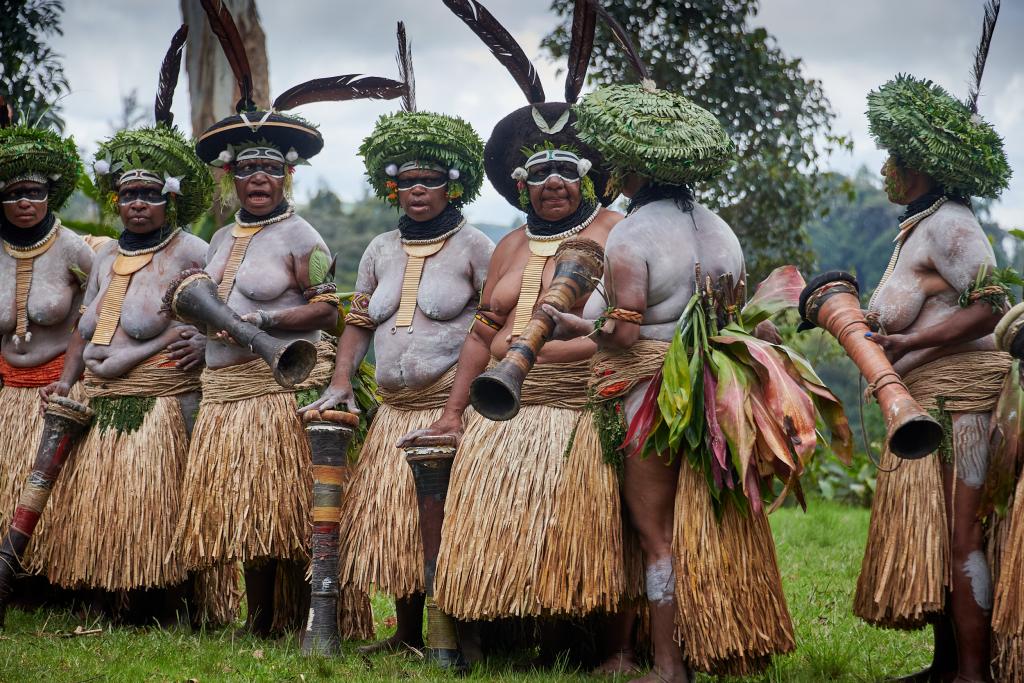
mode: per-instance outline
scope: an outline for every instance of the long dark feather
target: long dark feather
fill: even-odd
[[[236,111],[248,110],[255,107],[252,97],[252,73],[242,39],[231,15],[227,8],[223,6],[222,0],[199,0],[208,17],[211,28],[221,45],[239,88],[240,94],[240,99],[236,106]]]
[[[273,104],[273,110],[284,111],[311,102],[352,100],[359,99],[392,99],[403,96],[406,90],[405,84],[395,80],[379,77],[351,74],[338,76],[314,79],[292,87],[277,97]]]
[[[612,32],[616,40],[624,50],[628,59],[641,80],[645,80],[649,78],[647,70],[629,35],[624,28],[602,5],[598,0],[584,0],[589,4],[593,6],[597,13]]]
[[[412,60],[411,47],[407,39],[404,22],[398,21],[396,30],[398,45],[396,59],[398,66],[400,80],[405,84],[406,90],[403,96],[403,110],[409,112],[416,112],[415,89],[415,79]]]
[[[4,97],[0,95],[0,128],[5,128],[12,125],[12,112]]]
[[[183,24],[173,36],[169,47],[162,62],[156,96],[154,113],[156,122],[171,126],[173,122],[173,115],[171,109],[174,93],[178,82],[181,59],[188,33],[188,26]]]
[[[507,69],[526,96],[529,103],[533,104],[545,102],[545,96],[539,77],[531,62],[517,42],[487,9],[475,0],[443,0],[445,5],[469,27],[483,42],[503,66]]]
[[[576,101],[585,82],[586,74],[593,51],[597,17],[596,12],[587,0],[576,0],[574,7],[570,38],[567,75],[565,86],[565,101],[571,104]]]
[[[984,12],[984,18],[981,39],[976,51],[972,73],[972,79],[966,104],[972,113],[977,113],[981,82],[995,26],[997,21],[1000,8],[1000,0],[990,0],[986,4]]]

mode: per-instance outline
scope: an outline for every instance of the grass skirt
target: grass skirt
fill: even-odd
[[[409,431],[427,427],[440,416],[442,408],[419,410],[403,410],[385,402],[380,405],[375,415],[346,489],[341,511],[341,525],[339,579],[342,586],[353,585],[367,591],[373,587],[400,599],[425,590],[424,563],[416,493],[411,469],[405,458],[403,450],[395,446],[396,441]]]
[[[603,462],[598,438],[589,412],[543,405],[525,405],[515,419],[497,423],[472,412],[452,470],[434,590],[436,601],[441,610],[461,620],[488,620],[514,616],[568,615],[581,616],[594,611],[615,611],[625,591],[621,502],[616,472]],[[565,451],[575,428],[575,437],[569,454]]]
[[[194,430],[182,492],[181,514],[175,534],[178,553],[187,569],[198,569],[236,561],[247,562],[263,558],[308,560],[306,542],[310,527],[312,474],[310,447],[303,427],[296,415],[297,404],[293,393],[273,393],[226,403],[202,401]]]
[[[0,441],[0,534],[6,534],[26,479],[32,468],[43,425],[43,418],[39,411],[40,401],[38,388],[2,386],[0,390],[0,423],[3,427],[3,437]]]
[[[46,514],[46,525],[35,533],[31,569],[46,574],[50,582],[67,587],[89,587],[111,591],[174,585],[187,578],[179,558],[170,552],[175,523],[179,510],[179,495],[187,445],[185,426],[177,398],[173,396],[157,397],[136,432],[123,433],[115,428],[103,429],[94,425],[76,448],[55,485]]]
[[[772,655],[790,652],[795,649],[794,627],[785,600],[771,532],[766,514],[740,513],[734,505],[727,505],[720,520],[716,517],[705,479],[685,462],[681,464],[675,500],[673,548],[678,635],[684,647],[684,656],[692,668],[712,674],[746,675],[766,668]]]

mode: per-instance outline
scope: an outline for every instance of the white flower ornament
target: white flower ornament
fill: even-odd
[[[390,177],[394,177],[398,175],[398,167],[396,163],[391,163],[386,166],[384,170],[386,174]]]
[[[101,176],[106,175],[110,173],[110,162],[106,159],[98,159],[94,162],[93,169],[97,176]]]
[[[233,160],[234,156],[230,149],[225,149],[219,153],[218,158],[222,165],[230,163]]]
[[[577,163],[577,170],[581,177],[586,175],[592,167],[592,162],[585,158],[581,158]]]
[[[298,161],[299,157],[298,153],[294,148],[290,148],[285,156],[285,160],[290,164],[294,164]]]
[[[161,192],[164,194],[170,194],[181,195],[181,186],[180,184],[181,178],[175,177],[165,173],[165,182]]]
[[[528,173],[526,169],[522,167],[516,167],[510,176],[515,180],[524,180],[528,177]]]
[[[456,168],[451,168],[448,172],[448,177],[452,180],[458,180],[460,176],[460,171]]]

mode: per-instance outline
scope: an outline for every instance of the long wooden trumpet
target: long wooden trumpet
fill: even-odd
[[[284,340],[274,337],[258,327],[244,321],[218,297],[216,285],[206,272],[196,269],[191,269],[182,272],[171,284],[164,296],[164,309],[168,311],[178,320],[199,326],[208,330],[226,330],[239,345],[247,348],[266,362],[272,371],[275,379],[282,387],[292,388],[307,378],[316,363],[316,346],[304,339]]]
[[[604,251],[599,244],[586,238],[570,238],[561,243],[555,253],[555,270],[550,286],[541,296],[530,320],[522,333],[510,346],[505,357],[493,368],[483,373],[474,380],[470,388],[470,400],[477,412],[491,420],[509,420],[519,413],[521,388],[527,374],[536,362],[536,358],[554,328],[554,322],[540,307],[546,303],[561,312],[569,311],[582,299],[591,293],[603,274]]]
[[[887,427],[887,447],[894,455],[906,459],[916,459],[924,457],[936,450],[943,437],[942,427],[914,400],[887,358],[881,346],[865,338],[865,333],[871,331],[860,306],[858,283],[852,275],[841,271],[830,271],[811,280],[800,296],[800,313],[805,322],[800,329],[809,329],[816,326],[822,327],[836,338],[867,381],[882,410]]]
[[[311,411],[303,416],[311,449],[313,476],[313,498],[311,552],[311,599],[307,625],[302,640],[303,654],[335,655],[340,649],[338,614],[339,588],[338,582],[339,562],[340,518],[344,469],[347,465],[347,451],[355,428],[358,424],[358,417],[347,412],[329,410],[320,412]]]
[[[9,529],[0,544],[0,628],[2,628],[6,611],[12,592],[15,575],[20,566],[20,560],[32,537],[56,481],[74,444],[85,432],[94,416],[89,408],[74,401],[60,396],[51,396],[48,400],[41,437],[32,470],[27,479],[19,500]]]
[[[433,588],[444,517],[444,510],[452,466],[456,450],[454,436],[427,436],[418,438],[414,445],[405,447],[406,459],[412,470],[416,491],[424,558],[427,622],[427,646],[429,659],[442,668],[465,672],[468,666],[460,648],[455,619],[439,610],[433,598]]]

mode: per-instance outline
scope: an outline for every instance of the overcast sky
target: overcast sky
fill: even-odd
[[[355,72],[395,77],[395,20],[404,19],[413,47],[419,109],[456,113],[471,122],[484,139],[500,118],[526,101],[509,76],[472,33],[437,0],[294,0],[287,2],[257,1],[267,38],[272,96],[306,79]],[[966,96],[973,53],[980,31],[983,0],[762,0],[762,11],[751,23],[767,28],[787,55],[804,59],[806,75],[820,80],[837,113],[835,133],[852,135],[854,152],[833,157],[831,166],[849,173],[864,165],[876,170],[885,158],[866,133],[865,94],[901,71],[933,79],[958,97]],[[118,117],[121,97],[137,87],[141,101],[150,109],[162,55],[181,20],[178,1],[74,0],[65,4],[64,35],[53,42],[62,55],[73,92],[64,100],[67,128],[91,156],[97,141],[110,133],[110,122]],[[983,83],[980,112],[1004,138],[1014,177],[992,212],[1004,228],[1024,227],[1024,52],[1024,1],[1007,0],[1003,5]],[[297,193],[303,197],[324,182],[347,201],[363,194],[363,166],[355,151],[379,114],[394,110],[398,101],[308,104],[297,111],[319,124],[326,144],[323,152],[297,173]],[[561,95],[563,79],[555,74],[562,64],[549,62],[540,52],[539,41],[556,24],[547,0],[486,0],[486,4],[531,55],[552,100]],[[472,220],[509,225],[519,215],[486,184],[483,195],[466,211]],[[188,129],[188,93],[183,74],[174,106],[177,122]]]

